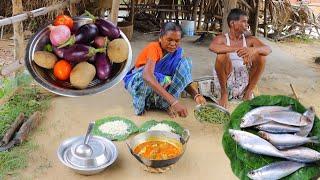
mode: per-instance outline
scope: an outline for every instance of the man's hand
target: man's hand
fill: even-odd
[[[195,100],[197,104],[205,105],[206,103],[206,99],[201,95],[200,95],[196,97]]]
[[[250,66],[253,58],[256,53],[257,53],[257,49],[254,47],[245,48],[247,47],[243,48],[242,48],[235,52],[237,53],[239,57],[242,57],[244,61],[244,65]]]

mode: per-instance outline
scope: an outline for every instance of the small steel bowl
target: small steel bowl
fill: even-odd
[[[121,81],[124,77],[131,67],[132,63],[132,51],[130,43],[125,35],[121,30],[120,33],[121,37],[127,42],[129,48],[129,52],[127,60],[122,63],[112,63],[112,71],[111,78],[104,80],[100,80],[96,78],[91,82],[87,88],[83,89],[75,89],[69,82],[65,81],[61,81],[55,78],[52,70],[48,70],[38,66],[33,62],[34,53],[39,50],[43,50],[44,46],[50,42],[49,37],[50,29],[46,26],[38,31],[29,41],[26,50],[25,63],[27,69],[31,75],[39,85],[48,90],[54,93],[59,95],[71,97],[75,97],[95,94],[100,93],[112,87]],[[92,22],[92,20],[88,18],[84,17],[74,17],[75,26],[80,26]]]
[[[104,147],[105,151],[101,155],[101,149],[100,153],[96,153],[95,149],[93,149],[93,156],[96,155],[98,156],[93,158],[92,157],[80,159],[69,153],[79,144],[84,142],[84,136],[79,136],[77,137],[69,138],[62,143],[59,147],[57,153],[59,159],[63,164],[71,169],[76,172],[83,175],[91,175],[96,174],[104,170],[109,166],[113,164],[117,158],[118,152],[116,146],[109,140],[105,138],[98,136],[92,136],[90,139],[89,144],[90,146],[90,142],[99,142]]]
[[[182,137],[174,133],[165,131],[149,131],[142,133],[139,134],[130,139],[127,143],[128,148],[131,154],[140,162],[148,167],[155,168],[164,168],[176,163],[182,156],[184,153],[186,148],[186,144],[189,140],[190,134],[189,130],[185,129],[185,130]],[[135,153],[134,154],[134,149],[139,145],[150,140],[154,140],[167,141],[174,144],[179,148],[181,148],[181,154],[173,158],[165,160],[151,160],[143,157]]]

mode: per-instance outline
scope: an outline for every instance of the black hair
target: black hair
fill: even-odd
[[[235,8],[231,10],[227,18],[227,22],[229,27],[230,27],[230,22],[233,21],[237,21],[239,20],[241,16],[248,16],[246,12],[238,8]]]
[[[168,31],[177,31],[181,32],[181,38],[183,34],[182,31],[182,29],[180,25],[173,22],[166,22],[162,27],[160,30],[160,37],[164,36]]]

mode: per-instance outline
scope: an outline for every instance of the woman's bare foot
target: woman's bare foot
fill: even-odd
[[[226,93],[224,96],[223,94],[218,102],[219,105],[225,108],[227,108],[228,102],[228,96]]]

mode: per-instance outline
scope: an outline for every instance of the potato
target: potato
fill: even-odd
[[[55,54],[45,51],[36,51],[34,54],[34,62],[39,66],[47,69],[51,69],[53,68],[55,64],[58,59]]]
[[[75,88],[80,89],[85,89],[94,78],[96,73],[96,71],[95,67],[87,62],[82,62],[78,64],[72,69],[72,70],[70,74],[70,82]]]
[[[124,61],[128,58],[129,49],[128,45],[124,39],[118,38],[120,39],[115,39],[111,41],[108,45],[107,51],[109,59],[113,62],[116,63],[120,63]]]

